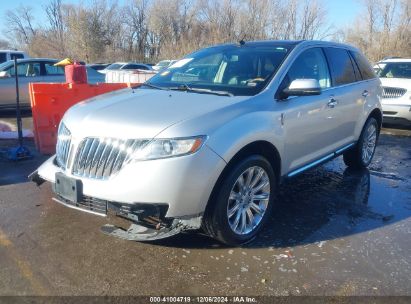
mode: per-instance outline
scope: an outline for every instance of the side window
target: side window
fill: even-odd
[[[356,79],[352,63],[348,53],[345,49],[328,47],[329,48],[324,48],[329,64],[330,64],[333,81],[333,86],[337,86],[352,83],[356,81]]]
[[[0,63],[7,61],[7,54],[5,53],[0,53]]]
[[[376,77],[375,73],[368,61],[361,53],[357,52],[351,52],[351,54],[353,57],[360,71],[363,80],[371,79]]]
[[[303,52],[293,63],[288,72],[287,76],[290,84],[293,80],[300,79],[314,79],[318,80],[321,88],[327,88],[331,86],[330,75],[325,57],[321,48],[313,48]]]
[[[50,76],[63,75],[64,75],[64,67],[60,66],[56,66],[52,65],[55,63],[45,63],[44,65],[45,67],[46,75]]]
[[[137,69],[144,70],[148,70],[148,68],[147,67],[142,65],[138,65]]]
[[[34,63],[21,63],[17,65],[17,72],[19,77],[31,77],[40,76],[40,63],[36,62]],[[12,65],[7,71],[12,77],[15,76],[14,65]]]
[[[24,55],[20,53],[10,53],[10,56],[11,60],[14,60],[14,58],[21,59],[25,58],[24,57]]]
[[[363,81],[362,76],[356,63],[352,56],[350,56],[351,62],[352,65],[354,70],[356,81],[361,81],[362,79]]]

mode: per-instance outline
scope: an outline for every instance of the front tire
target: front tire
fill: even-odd
[[[247,157],[230,167],[229,170],[217,187],[216,194],[208,207],[205,215],[203,224],[206,231],[210,236],[226,244],[236,246],[244,244],[253,240],[265,222],[273,206],[274,194],[276,186],[276,180],[274,172],[268,160],[262,156],[258,155],[253,155]]]
[[[357,143],[354,148],[344,153],[343,158],[346,165],[350,167],[357,168],[366,168],[371,162],[374,155],[377,142],[379,134],[379,126],[376,119],[371,116],[366,122],[364,126],[359,139]]]

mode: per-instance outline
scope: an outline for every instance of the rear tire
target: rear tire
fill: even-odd
[[[223,243],[230,245],[237,246],[244,244],[253,240],[266,221],[271,210],[272,210],[276,185],[276,178],[272,167],[268,160],[260,155],[253,155],[247,157],[230,167],[227,173],[219,184],[204,216],[203,225],[207,234]]]
[[[343,154],[344,163],[349,167],[356,168],[366,168],[371,162],[374,155],[378,139],[379,133],[379,126],[376,119],[372,117],[369,117],[364,126],[359,139],[355,146],[351,149]]]

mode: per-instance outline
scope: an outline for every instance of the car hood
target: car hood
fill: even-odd
[[[92,98],[77,104],[68,110],[63,119],[64,123],[69,129],[74,137],[94,137],[137,138],[152,138],[169,127],[180,122],[229,106],[249,98],[245,96],[228,97],[215,95],[152,89],[125,89]]]

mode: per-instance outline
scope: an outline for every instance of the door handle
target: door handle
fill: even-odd
[[[330,99],[328,103],[327,104],[328,107],[333,108],[338,104],[338,102],[334,97],[330,97]]]
[[[366,90],[364,90],[362,94],[363,97],[367,97],[369,94],[370,93]]]

